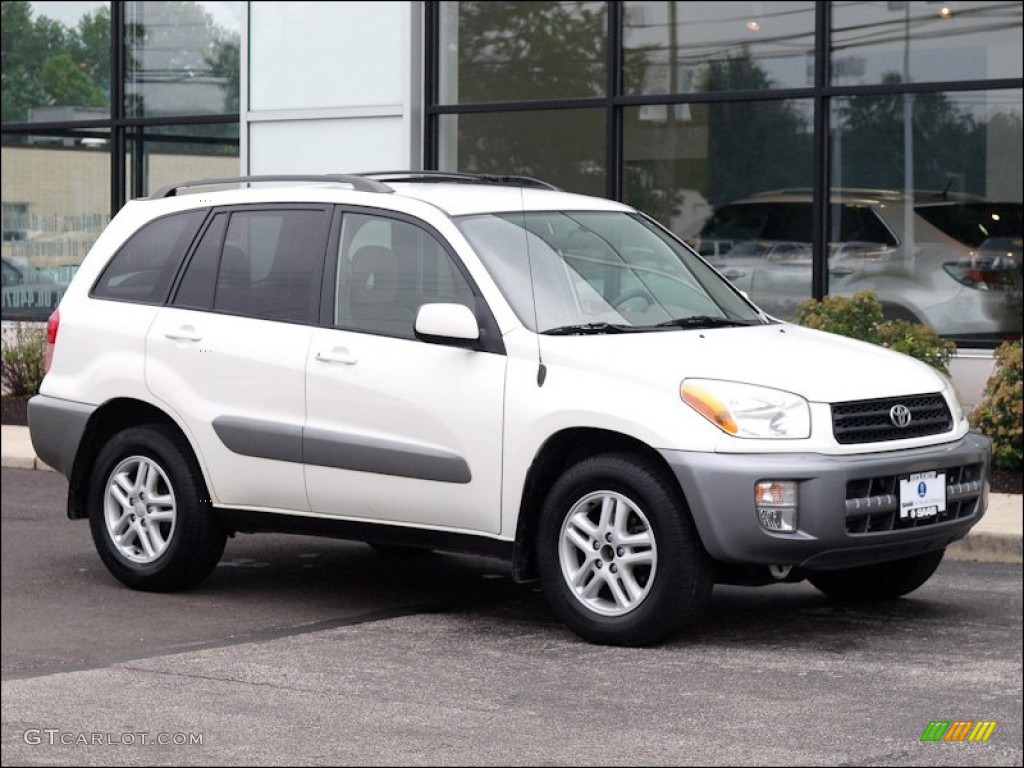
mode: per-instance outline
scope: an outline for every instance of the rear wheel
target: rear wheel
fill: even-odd
[[[96,548],[105,565],[118,580],[131,588],[155,591],[170,591],[194,585],[209,575],[221,557],[227,537],[212,515],[208,492],[188,445],[177,431],[167,425],[151,424],[127,429],[113,436],[99,453],[90,482],[89,512],[90,526]]]
[[[898,598],[919,588],[932,576],[943,558],[944,549],[890,562],[833,571],[821,571],[808,576],[808,580],[818,589],[835,600],[851,603],[863,603],[883,601]]]
[[[677,634],[704,606],[712,590],[712,568],[678,488],[656,466],[630,454],[613,454],[591,457],[571,467],[554,483],[542,510],[537,542],[538,564],[545,592],[555,612],[572,630],[590,642],[613,645],[639,646],[660,642]]]

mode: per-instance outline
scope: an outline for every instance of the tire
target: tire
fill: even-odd
[[[223,553],[227,536],[213,516],[208,492],[190,448],[178,431],[168,425],[151,424],[127,429],[114,435],[98,454],[91,477],[88,506],[91,532],[98,554],[112,575],[128,587],[149,591],[173,591],[194,586],[210,574]]]
[[[833,571],[822,571],[808,575],[808,580],[819,590],[834,600],[847,603],[868,603],[894,599],[910,593],[924,584],[933,574],[943,558],[944,549],[890,562]]]
[[[711,594],[713,569],[682,497],[674,482],[652,464],[630,454],[609,454],[590,457],[570,467],[553,485],[543,505],[536,541],[538,566],[544,590],[554,611],[570,629],[591,643],[640,647],[672,638],[701,611]]]
[[[888,321],[903,321],[915,324],[921,323],[921,321],[914,312],[907,308],[896,304],[887,304],[882,304],[883,320]]]

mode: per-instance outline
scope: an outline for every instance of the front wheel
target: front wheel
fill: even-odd
[[[827,596],[838,601],[850,603],[863,603],[876,602],[898,598],[919,588],[932,576],[943,558],[944,549],[903,559],[888,562],[833,571],[822,571],[808,575],[808,581]]]
[[[206,577],[220,560],[227,537],[212,515],[209,495],[187,442],[177,431],[167,425],[151,424],[127,429],[113,436],[99,453],[91,477],[89,503],[90,528],[98,554],[110,572],[125,585],[135,589],[154,591],[170,591],[192,586]]]
[[[610,454],[588,458],[569,468],[554,484],[545,501],[538,530],[537,549],[538,565],[545,592],[555,612],[573,631],[590,642],[613,645],[637,646],[657,643],[673,636],[704,607],[712,588],[712,568],[678,488],[656,465],[629,454]]]

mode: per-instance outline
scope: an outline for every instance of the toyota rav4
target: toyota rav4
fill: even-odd
[[[695,618],[716,583],[765,584],[805,579],[836,600],[880,601],[907,594],[931,577],[949,544],[964,536],[985,512],[990,444],[971,430],[949,380],[928,366],[887,349],[777,321],[765,314],[691,249],[647,216],[621,203],[567,193],[533,179],[422,172],[223,180],[182,183],[125,205],[94,245],[48,323],[47,375],[29,411],[32,440],[40,458],[69,478],[68,516],[87,519],[100,557],[113,576],[131,588],[164,592],[196,585],[214,570],[230,534],[274,530],[350,538],[382,547],[465,551],[506,557],[517,580],[539,579],[557,615],[589,642],[640,645],[669,639]]]

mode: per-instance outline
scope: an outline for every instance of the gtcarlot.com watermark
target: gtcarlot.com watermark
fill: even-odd
[[[70,746],[202,746],[204,737],[203,733],[165,732],[74,732],[55,729],[27,729],[23,735],[24,742],[29,745]]]

